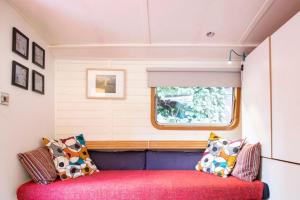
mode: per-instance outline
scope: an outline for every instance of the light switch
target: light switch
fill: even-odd
[[[10,94],[1,92],[0,100],[0,104],[3,105],[4,105],[8,106],[9,104],[9,95]]]

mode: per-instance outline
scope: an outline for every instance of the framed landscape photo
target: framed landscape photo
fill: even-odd
[[[34,70],[32,70],[32,91],[42,94],[44,94],[44,75],[43,75],[40,73]]]
[[[33,42],[32,45],[32,62],[38,66],[44,69],[45,67],[45,51],[42,47],[37,44],[38,43]]]
[[[12,85],[28,90],[28,85],[29,69],[21,64],[15,61],[13,61],[12,64]]]
[[[124,99],[125,97],[125,89],[126,75],[126,71],[121,69],[88,69],[87,72],[87,98],[97,98],[120,99]]]
[[[28,60],[29,48],[29,38],[26,36],[20,31],[16,28],[14,26],[13,30],[13,34],[12,39],[13,37],[12,46],[12,51],[24,58]]]

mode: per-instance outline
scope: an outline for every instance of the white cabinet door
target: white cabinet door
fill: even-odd
[[[271,132],[270,101],[270,73],[269,50],[269,37],[267,39],[248,55],[244,64],[244,70],[242,73],[242,129],[243,137],[247,138],[250,143],[259,142],[262,144],[262,155],[266,157],[271,157]]]
[[[300,163],[300,155],[298,151],[300,144],[300,12],[290,20],[271,36],[271,44],[272,48],[271,52],[272,62],[272,100],[273,104],[272,108],[273,128],[273,157],[279,159]]]

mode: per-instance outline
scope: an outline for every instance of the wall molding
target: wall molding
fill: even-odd
[[[52,45],[48,45],[49,48],[85,48],[106,47],[217,47],[215,48],[224,47],[255,47],[259,45],[260,44],[254,43],[245,44],[235,43],[93,43],[89,44],[68,44]]]
[[[253,19],[247,27],[243,34],[242,35],[240,39],[241,44],[242,43],[246,41],[257,25],[261,20],[266,13],[274,2],[274,0],[266,0],[262,5],[258,11]]]
[[[261,158],[270,160],[279,161],[277,162],[282,162],[295,165],[300,165],[300,163],[288,161],[286,160],[279,159],[267,157],[262,156]]]
[[[163,141],[159,140],[159,141],[152,140],[150,141],[87,141],[87,145],[88,149],[99,150],[142,150],[151,149],[170,150],[194,150],[205,149],[207,146],[207,141]]]

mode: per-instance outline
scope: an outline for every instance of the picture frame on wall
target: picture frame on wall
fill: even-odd
[[[45,67],[45,51],[42,47],[37,44],[38,43],[33,42],[32,45],[32,63],[33,63],[38,66],[44,69]]]
[[[12,85],[19,87],[23,89],[28,90],[28,83],[29,73],[29,69],[23,65],[15,61],[13,61],[12,64]]]
[[[126,70],[120,69],[87,69],[87,98],[94,99],[125,99]]]
[[[28,60],[29,48],[29,38],[24,34],[16,28],[14,27],[13,27],[12,44],[12,51],[22,57]]]
[[[32,91],[36,92],[40,94],[44,95],[45,92],[44,89],[45,80],[44,75],[43,75],[40,73],[34,70],[32,70]]]

